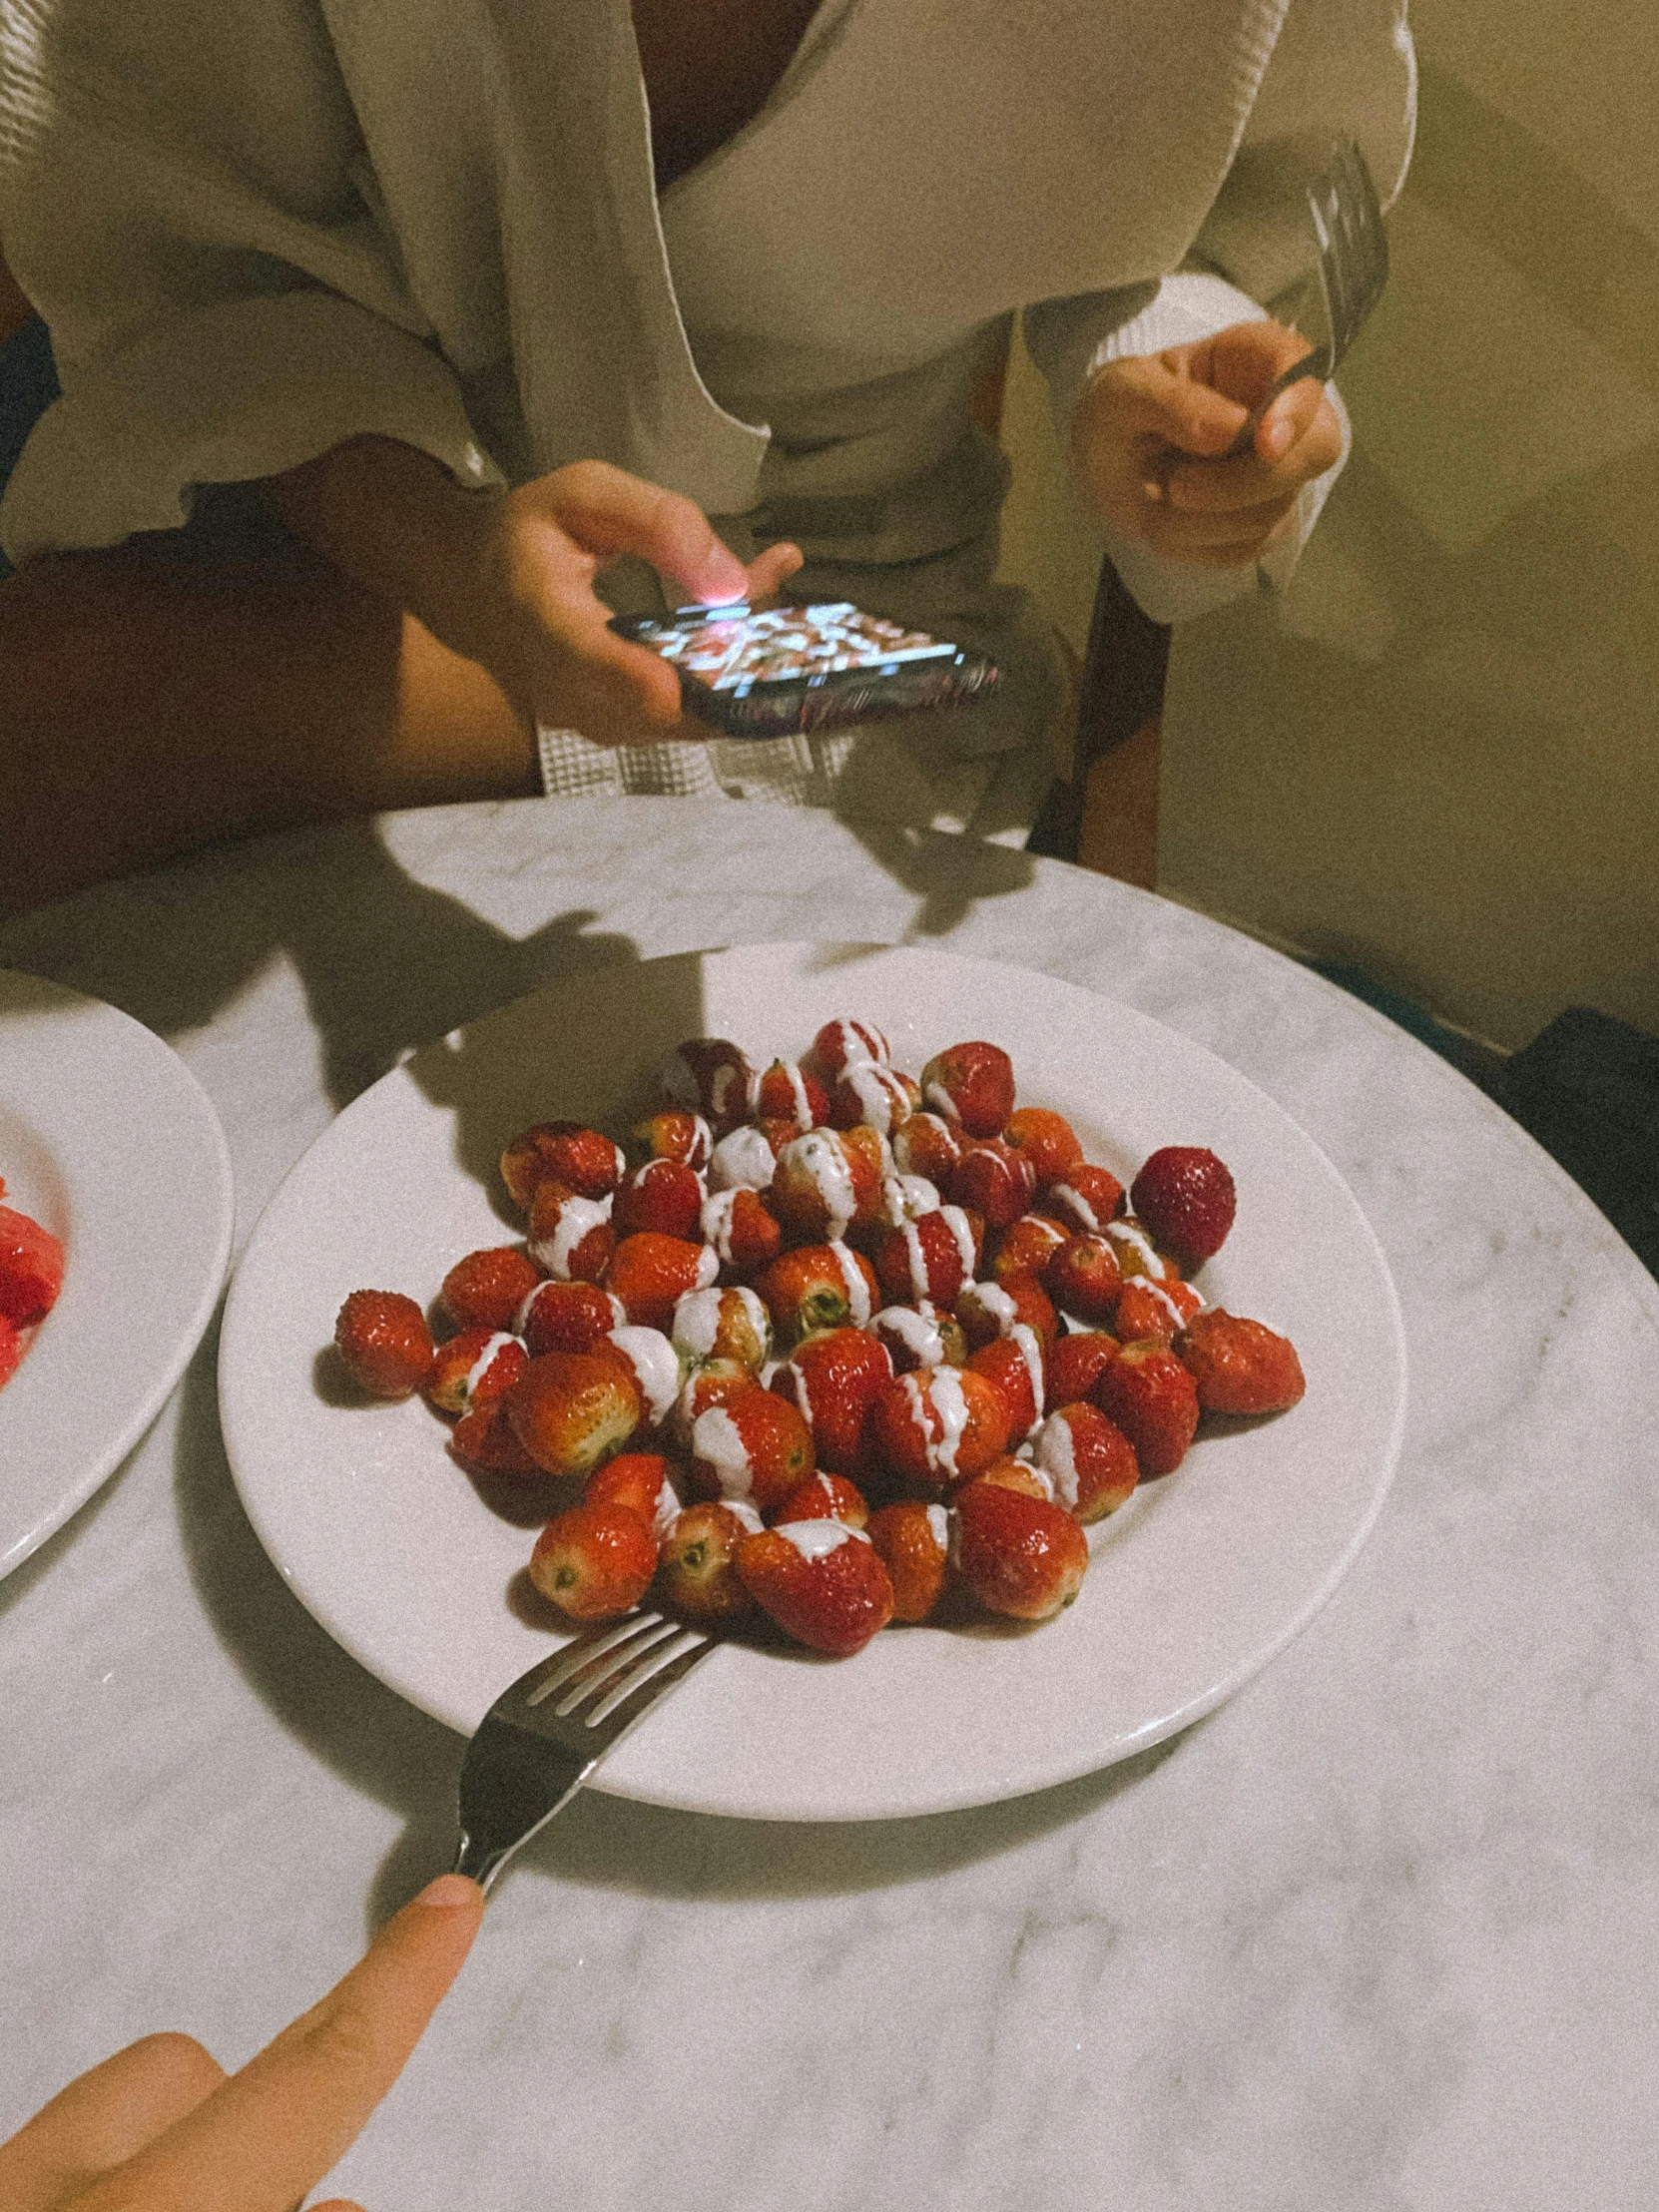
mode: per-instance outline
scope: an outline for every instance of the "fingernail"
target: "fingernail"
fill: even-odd
[[[480,1900],[481,1892],[479,1886],[467,1878],[454,1874],[447,1874],[434,1880],[411,1902],[417,1906],[441,1910],[451,1910],[464,1906],[474,1905]]]
[[[748,589],[748,571],[729,551],[718,547],[708,558],[699,578],[698,597],[711,603],[744,598]]]
[[[1293,438],[1293,425],[1281,416],[1265,426],[1264,443],[1270,456],[1277,457],[1287,449]]]

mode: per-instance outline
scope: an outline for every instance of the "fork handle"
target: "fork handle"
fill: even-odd
[[[1275,400],[1284,390],[1307,377],[1317,377],[1323,384],[1331,373],[1328,347],[1316,346],[1276,376],[1263,398],[1251,412],[1223,457],[1240,457],[1252,450],[1256,433]]]

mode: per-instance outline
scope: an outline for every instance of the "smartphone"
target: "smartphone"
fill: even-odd
[[[761,739],[821,730],[857,719],[916,708],[969,704],[993,693],[1000,673],[988,657],[841,602],[779,607],[761,613],[737,603],[680,609],[664,621],[642,616],[613,618],[611,629],[663,656],[680,674],[684,708],[731,737]]]

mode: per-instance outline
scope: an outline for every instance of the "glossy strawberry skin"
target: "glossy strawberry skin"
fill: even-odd
[[[749,1281],[765,1270],[782,1251],[783,1230],[759,1192],[743,1188],[710,1195],[701,1211],[699,1228],[703,1238],[716,1252],[724,1278]]]
[[[1111,1318],[1114,1332],[1124,1342],[1154,1340],[1171,1343],[1201,1310],[1204,1302],[1200,1293],[1177,1277],[1159,1283],[1139,1276],[1125,1284],[1116,1301]]]
[[[1122,1345],[1116,1358],[1105,1367],[1093,1386],[1093,1401],[1131,1439],[1143,1476],[1163,1476],[1178,1467],[1196,1431],[1200,1410],[1196,1381],[1170,1347],[1156,1342]]]
[[[983,1378],[998,1391],[1008,1418],[1007,1440],[1012,1444],[1021,1443],[1042,1417],[1044,1392],[1042,1352],[1034,1333],[1020,1324],[1022,1337],[1000,1337],[976,1352],[969,1359],[966,1372]]]
[[[528,1357],[525,1347],[515,1338],[479,1325],[463,1329],[436,1349],[424,1390],[430,1402],[441,1411],[457,1415],[499,1398],[522,1371]],[[493,1343],[495,1351],[482,1373],[474,1379],[473,1372]]]
[[[830,1550],[816,1558],[805,1558],[790,1538],[775,1528],[747,1538],[737,1553],[738,1571],[754,1599],[789,1636],[813,1649],[837,1658],[854,1656],[892,1618],[893,1592],[888,1572],[870,1542],[850,1531]]]
[[[885,1065],[890,1059],[888,1040],[878,1029],[860,1020],[844,1017],[824,1024],[814,1038],[812,1057],[830,1076],[838,1075],[846,1066],[862,1061]]]
[[[1072,1332],[1059,1338],[1050,1350],[1047,1372],[1047,1409],[1090,1397],[1099,1375],[1120,1350],[1117,1339],[1103,1332]]]
[[[855,1476],[866,1472],[871,1461],[870,1410],[876,1394],[892,1376],[892,1363],[883,1345],[861,1329],[839,1328],[807,1338],[773,1378],[772,1388],[801,1409],[811,1426],[818,1465],[838,1475]]]
[[[668,1158],[699,1170],[707,1166],[712,1148],[712,1131],[702,1115],[686,1109],[670,1108],[646,1117],[634,1125],[631,1134],[640,1150],[649,1158]]]
[[[1236,1216],[1237,1196],[1233,1176],[1218,1156],[1207,1148],[1176,1146],[1158,1149],[1146,1161],[1130,1187],[1131,1207],[1160,1247],[1165,1247],[1189,1266],[1198,1265],[1222,1249]]]
[[[657,1543],[640,1517],[625,1507],[583,1502],[556,1517],[539,1534],[529,1562],[529,1575],[538,1590],[573,1620],[588,1622],[620,1617],[639,1605],[657,1569]]]
[[[876,1276],[888,1302],[903,1304],[924,1300],[950,1311],[965,1284],[974,1277],[979,1247],[965,1209],[947,1205],[904,1225],[882,1230],[873,1242],[872,1255]]]
[[[622,1303],[595,1283],[547,1281],[537,1288],[515,1318],[528,1352],[534,1357],[550,1352],[589,1352],[627,1319]]]
[[[1012,1064],[1004,1050],[981,1039],[956,1044],[931,1058],[922,1071],[921,1088],[925,1105],[948,1120],[956,1120],[969,1137],[986,1138],[1000,1136],[1013,1108],[1015,1088]]]
[[[1088,1565],[1088,1546],[1079,1524],[1058,1505],[995,1483],[975,1482],[962,1489],[954,1499],[958,1531],[957,1568],[963,1582],[986,1609],[1012,1618],[1048,1620],[1075,1599]]]
[[[664,1608],[677,1617],[699,1625],[726,1626],[754,1614],[758,1608],[737,1570],[737,1554],[744,1540],[758,1530],[729,1501],[707,1501],[686,1506],[667,1531],[660,1546],[657,1594]]]
[[[1000,1391],[985,1378],[968,1370],[924,1369],[885,1384],[876,1397],[871,1415],[871,1433],[881,1460],[894,1476],[935,1494],[951,1485],[969,1480],[1008,1447],[1008,1414]]]
[[[952,1203],[977,1210],[992,1231],[1008,1227],[1026,1213],[1035,1192],[1035,1180],[1029,1159],[998,1138],[976,1139],[966,1145],[950,1173],[948,1195]]]
[[[514,1138],[501,1155],[501,1174],[509,1193],[521,1207],[528,1208],[538,1183],[552,1178],[576,1193],[589,1199],[601,1199],[615,1190],[625,1170],[625,1157],[612,1140],[582,1123],[557,1121],[535,1125]]]
[[[1195,1316],[1175,1342],[1176,1353],[1194,1378],[1202,1411],[1251,1415],[1286,1411],[1305,1395],[1306,1382],[1300,1360],[1291,1341],[1260,1323],[1214,1308]]]
[[[829,1111],[829,1094],[817,1074],[779,1059],[772,1062],[759,1079],[756,1110],[758,1118],[782,1120],[798,1132],[805,1132],[826,1123]]]
[[[754,1284],[771,1312],[779,1342],[790,1346],[816,1331],[864,1325],[880,1302],[877,1284],[866,1260],[843,1245],[805,1246],[781,1254]]]
[[[701,1241],[699,1227],[701,1210],[706,1194],[700,1176],[685,1163],[664,1158],[650,1160],[626,1178],[615,1195],[611,1222],[619,1238],[641,1232],[653,1232],[686,1241]]]
[[[699,1414],[692,1430],[693,1491],[699,1498],[737,1497],[753,1504],[764,1516],[775,1512],[792,1489],[813,1471],[814,1450],[812,1431],[798,1407],[755,1382],[750,1388]]]
[[[1014,1273],[1003,1279],[966,1285],[956,1300],[956,1314],[970,1349],[976,1351],[996,1338],[1010,1334],[1016,1323],[1031,1328],[1047,1350],[1057,1340],[1058,1320],[1053,1304],[1034,1275]]]
[[[343,1303],[336,1320],[333,1343],[351,1379],[369,1395],[389,1401],[404,1399],[425,1386],[434,1361],[434,1346],[424,1316],[415,1301],[402,1294],[365,1289],[352,1292]]]
[[[64,1250],[59,1240],[29,1215],[0,1204],[0,1315],[17,1330],[37,1324],[49,1313],[60,1292],[64,1271]]]
[[[670,1460],[663,1454],[652,1452],[623,1452],[604,1463],[588,1477],[583,1494],[585,1502],[624,1507],[634,1512],[655,1535],[660,1535],[678,1513],[683,1502],[676,1490]]]
[[[1035,1210],[1059,1222],[1070,1234],[1098,1234],[1119,1215],[1124,1199],[1124,1186],[1109,1170],[1094,1164],[1080,1163],[1060,1178],[1040,1183]]]
[[[1003,1141],[1028,1159],[1036,1188],[1062,1177],[1084,1161],[1083,1146],[1068,1121],[1056,1112],[1043,1108],[1026,1107],[1013,1110],[1003,1132]]]
[[[711,1249],[701,1243],[650,1232],[638,1232],[623,1238],[617,1245],[604,1274],[604,1287],[621,1299],[631,1323],[670,1333],[676,1304],[687,1292],[713,1286],[718,1262]]]
[[[1039,1277],[1053,1255],[1068,1239],[1069,1232],[1046,1216],[1027,1212],[1000,1233],[995,1242],[991,1272],[994,1279],[1001,1282],[1016,1274],[1028,1274]]]
[[[922,1176],[942,1189],[962,1148],[962,1133],[937,1112],[922,1107],[914,1111],[894,1134],[892,1146],[894,1161],[899,1172]]]
[[[541,1480],[545,1474],[524,1449],[508,1418],[503,1395],[490,1398],[464,1412],[450,1433],[449,1446],[452,1456],[463,1466],[484,1473]]]
[[[836,1079],[829,1101],[828,1121],[838,1130],[866,1124],[889,1138],[908,1121],[919,1103],[920,1092],[915,1080],[900,1071],[866,1061],[844,1071]]]
[[[1033,1441],[1033,1461],[1052,1481],[1054,1498],[1084,1526],[1121,1507],[1138,1485],[1140,1468],[1136,1452],[1122,1429],[1090,1401],[1063,1403],[1048,1416]]]
[[[1121,1266],[1114,1250],[1104,1237],[1093,1235],[1073,1236],[1050,1257],[1043,1270],[1042,1284],[1058,1309],[1090,1324],[1110,1321],[1122,1283]]]
[[[879,1508],[867,1525],[871,1542],[886,1568],[893,1591],[893,1620],[913,1624],[927,1619],[937,1607],[948,1580],[948,1547],[940,1532],[944,1509],[913,1500],[902,1500]]]
[[[610,1221],[611,1199],[589,1199],[554,1177],[547,1177],[537,1184],[529,1201],[527,1235],[531,1258],[556,1280],[601,1281],[616,1245],[616,1232]]]
[[[858,1531],[866,1530],[869,1518],[868,1506],[860,1490],[849,1480],[838,1474],[820,1469],[809,1475],[792,1489],[777,1508],[776,1519],[781,1524],[816,1519],[830,1519]]]
[[[585,1478],[597,1465],[624,1448],[644,1420],[644,1397],[630,1368],[613,1353],[596,1351],[584,1354],[551,1353],[530,1360],[503,1399],[515,1433],[533,1460],[548,1474]]]
[[[480,1326],[492,1331],[510,1331],[522,1302],[543,1278],[539,1269],[519,1247],[482,1248],[463,1257],[444,1275],[439,1300],[459,1329]]]

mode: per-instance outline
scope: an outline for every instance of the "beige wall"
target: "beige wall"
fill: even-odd
[[[1387,295],[1340,378],[1357,426],[1357,449],[1289,593],[1207,618],[1178,639],[1166,714],[1160,885],[1281,941],[1355,961],[1476,1034],[1517,1046],[1567,1003],[1587,1002],[1659,1033],[1659,48],[1649,10],[1622,1],[1417,0],[1412,14],[1422,65],[1421,132],[1410,184],[1390,223],[1394,271]],[[1074,636],[1086,618],[1094,553],[1068,507],[1027,364],[1016,361],[1008,411],[1019,479],[1009,518],[1006,556]]]

